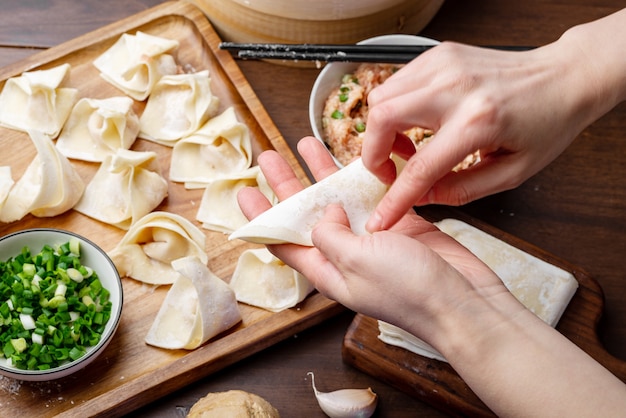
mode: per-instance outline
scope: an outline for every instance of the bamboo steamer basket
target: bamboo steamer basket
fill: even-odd
[[[189,0],[205,13],[223,40],[235,42],[348,44],[355,43],[364,39],[386,34],[416,34],[426,26],[442,6],[443,0],[338,0]],[[297,65],[316,65],[311,63],[297,63]]]

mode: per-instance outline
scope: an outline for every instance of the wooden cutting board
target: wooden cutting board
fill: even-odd
[[[241,324],[193,351],[160,349],[146,345],[143,340],[169,287],[156,288],[125,278],[123,282],[124,302],[121,322],[115,337],[102,355],[83,370],[66,378],[44,383],[31,383],[0,377],[0,416],[55,416],[74,417],[122,415],[161,397],[297,333],[341,311],[342,307],[314,292],[297,307],[277,314],[240,304],[243,320]],[[43,52],[0,70],[0,89],[7,79],[28,70],[48,68],[65,63],[72,64],[69,84],[79,89],[80,97],[103,98],[122,94],[100,77],[92,62],[124,33],[133,33],[138,30],[161,37],[178,40],[177,61],[187,69],[210,71],[213,93],[220,98],[220,110],[233,106],[239,119],[249,127],[253,144],[254,159],[264,149],[274,149],[283,155],[303,182],[308,183],[306,175],[228,52],[219,50],[220,39],[200,10],[185,1],[166,3]],[[37,218],[29,215],[17,222],[0,225],[0,235],[32,227],[53,227],[70,230],[83,235],[109,252],[126,232],[71,210],[53,218]],[[238,241],[228,241],[224,234],[205,230],[210,269],[224,280],[229,281],[240,253],[254,245]],[[35,155],[35,150],[26,134],[0,127],[0,165],[11,165],[14,180],[19,178]],[[176,213],[201,226],[195,219],[203,190],[187,190],[180,184],[169,182],[169,197],[156,209]],[[169,171],[171,149],[148,141],[138,140],[131,149],[156,151],[165,177]],[[99,165],[72,160],[73,165],[87,183]],[[136,101],[135,109],[139,115],[146,103]]]
[[[478,417],[494,415],[489,409],[471,390],[449,364],[418,355],[404,349],[386,344],[378,339],[379,332],[377,320],[358,314],[350,325],[343,342],[342,353],[345,362],[381,380],[454,416],[467,416]],[[579,287],[560,320],[556,328],[573,342],[593,357],[622,380],[626,382],[626,363],[610,355],[602,346],[597,335],[597,327],[603,311],[604,298],[601,287],[587,272],[532,245],[476,220],[454,209],[438,208],[420,208],[419,213],[427,219],[435,221],[447,218],[456,218],[479,228],[495,237],[545,261],[572,273],[579,283]]]

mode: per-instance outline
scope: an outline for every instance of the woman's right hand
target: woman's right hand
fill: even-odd
[[[481,48],[446,42],[419,56],[370,93],[368,99],[369,111],[362,156],[365,166],[391,187],[370,220],[368,231],[387,229],[400,219],[412,205],[435,204],[460,205],[490,194],[514,188],[543,168],[561,153],[583,129],[622,100],[626,92],[622,80],[607,74],[601,61],[612,54],[592,50],[612,42],[602,39],[602,28],[611,28],[619,37],[626,9],[600,21],[570,30],[557,42],[529,51],[515,52]],[[418,125],[435,131],[435,139],[412,155],[407,150],[407,138],[398,133]],[[453,168],[468,155],[480,151],[481,161],[469,169],[453,172]],[[395,167],[389,157],[392,151],[408,159],[408,163],[396,179]],[[618,50],[621,42],[614,42]],[[612,58],[609,66],[616,66]]]

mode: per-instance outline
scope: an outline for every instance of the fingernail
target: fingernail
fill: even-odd
[[[366,225],[366,230],[369,232],[376,232],[381,230],[382,226],[382,217],[378,212],[374,212],[370,218],[369,219]]]

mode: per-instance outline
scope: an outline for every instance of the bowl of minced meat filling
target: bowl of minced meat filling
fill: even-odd
[[[345,165],[360,155],[367,126],[368,105],[367,98],[370,91],[383,83],[403,66],[399,64],[364,63],[333,63],[327,65],[321,72],[312,89],[309,106],[309,116],[314,136],[323,141],[339,165]],[[363,44],[409,44],[434,45],[438,43],[431,39],[409,35],[385,35],[359,42]],[[403,133],[413,140],[417,149],[434,138],[432,131],[417,126]],[[471,155],[457,168],[464,168],[476,162],[476,156]]]

